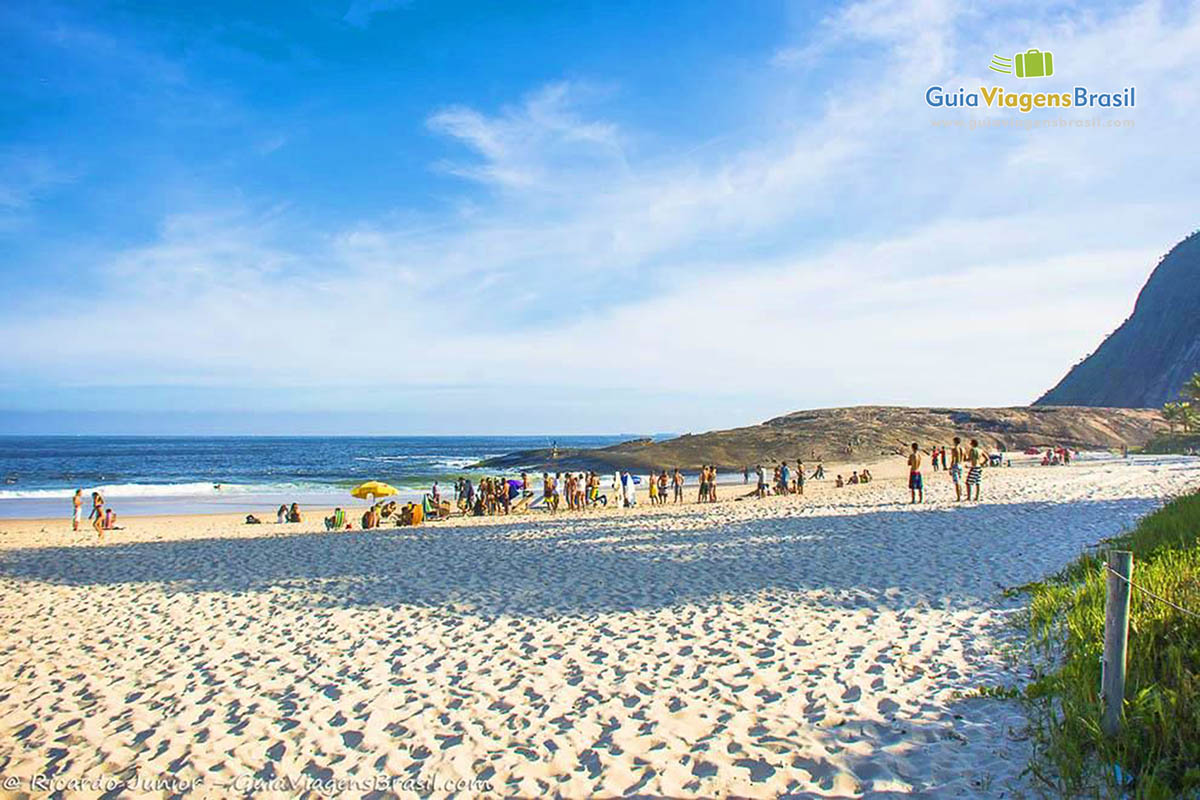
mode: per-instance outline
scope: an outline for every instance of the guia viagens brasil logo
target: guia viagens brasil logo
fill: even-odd
[[[1110,108],[1133,107],[1135,103],[1135,87],[1131,86],[1114,91],[1095,92],[1084,86],[1073,86],[1071,91],[1051,92],[1013,92],[999,86],[981,87],[975,92],[962,88],[949,91],[935,84],[927,89],[925,99],[929,106],[939,108],[979,107],[1016,110],[1021,113],[1027,113],[1035,109],[1054,108]],[[1055,63],[1052,52],[1032,48],[1009,57],[993,55],[988,68],[994,72],[1011,75],[1021,79],[1048,78],[1055,74]]]

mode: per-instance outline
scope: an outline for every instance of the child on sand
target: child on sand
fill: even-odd
[[[914,442],[911,446],[912,451],[908,458],[908,466],[910,471],[909,480],[909,485],[911,496],[911,504],[918,503],[918,495],[920,498],[919,502],[923,503],[923,485],[921,472],[922,456],[920,452],[918,443]]]

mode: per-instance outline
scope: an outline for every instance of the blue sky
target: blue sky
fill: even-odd
[[[822,5],[801,2],[515,3],[334,1],[311,3],[100,4],[4,3],[0,15],[0,432],[293,432],[374,433],[688,431],[750,423],[803,407],[865,403],[996,405],[1030,402],[1122,320],[1158,257],[1195,227],[1200,158],[1193,144],[1200,114],[1200,9],[1196,3],[1039,4],[882,0]],[[991,54],[1053,49],[1057,72],[1036,90],[1138,88],[1136,108],[1034,112],[1029,118],[1130,120],[1133,127],[1043,130],[933,128],[934,120],[1021,116],[931,109],[923,101],[927,86],[1036,88],[986,70]]]

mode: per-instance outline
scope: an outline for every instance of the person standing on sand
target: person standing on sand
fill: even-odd
[[[708,486],[709,490],[709,502],[717,502],[716,484],[717,478],[717,469],[715,465],[710,467],[709,482]]]
[[[965,458],[965,453],[961,443],[960,437],[955,436],[953,439],[953,446],[951,452],[951,464],[949,470],[951,479],[954,484],[956,495],[956,501],[962,501],[962,463]]]
[[[89,519],[90,519],[99,539],[103,538],[103,515],[104,502],[102,497],[99,492],[92,492],[92,507]]]
[[[911,494],[911,504],[918,503],[918,494],[920,498],[919,502],[924,503],[923,492],[923,485],[921,472],[922,458],[918,443],[913,442],[911,448],[912,451],[908,458],[908,466],[910,471],[909,480],[909,486]]]
[[[749,474],[749,467],[744,465],[743,472],[744,484],[748,484]]]
[[[780,468],[780,475],[781,493],[785,495],[790,494],[790,470],[786,461],[783,461]]]
[[[77,489],[73,497],[73,531],[78,532],[82,520],[82,489]]]
[[[983,466],[987,461],[987,457],[980,448],[978,439],[971,439],[971,448],[967,456],[969,467],[966,481],[967,495],[967,500],[971,502],[972,498],[971,486],[975,486],[974,501],[978,502],[980,498],[980,488]]]
[[[674,498],[673,502],[679,504],[683,504],[683,487],[684,479],[680,469],[676,466],[672,478],[673,492]]]
[[[797,461],[796,478],[796,492],[799,496],[804,494],[805,476],[805,468],[802,460],[798,459]]]

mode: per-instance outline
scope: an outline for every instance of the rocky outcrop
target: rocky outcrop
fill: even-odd
[[[1181,388],[1192,374],[1200,371],[1200,231],[1175,246],[1160,262],[1139,294],[1133,313],[1117,330],[1107,337],[1095,352],[1073,368],[1056,386],[1036,401],[1035,405],[1072,405],[1138,408],[1155,407],[1178,399]]]
[[[659,442],[641,440],[595,449],[522,451],[482,462],[479,466],[530,470],[593,469],[597,470],[667,468],[696,469],[704,463],[741,471],[742,466],[801,458],[807,462],[817,459],[866,461],[903,452],[915,440],[925,449],[934,444],[949,444],[953,436],[979,439],[990,448],[1013,450],[1060,445],[1078,449],[1100,449],[1142,446],[1166,426],[1157,410],[1142,409],[1043,406],[973,409],[862,406],[793,412],[755,426],[683,436]]]

